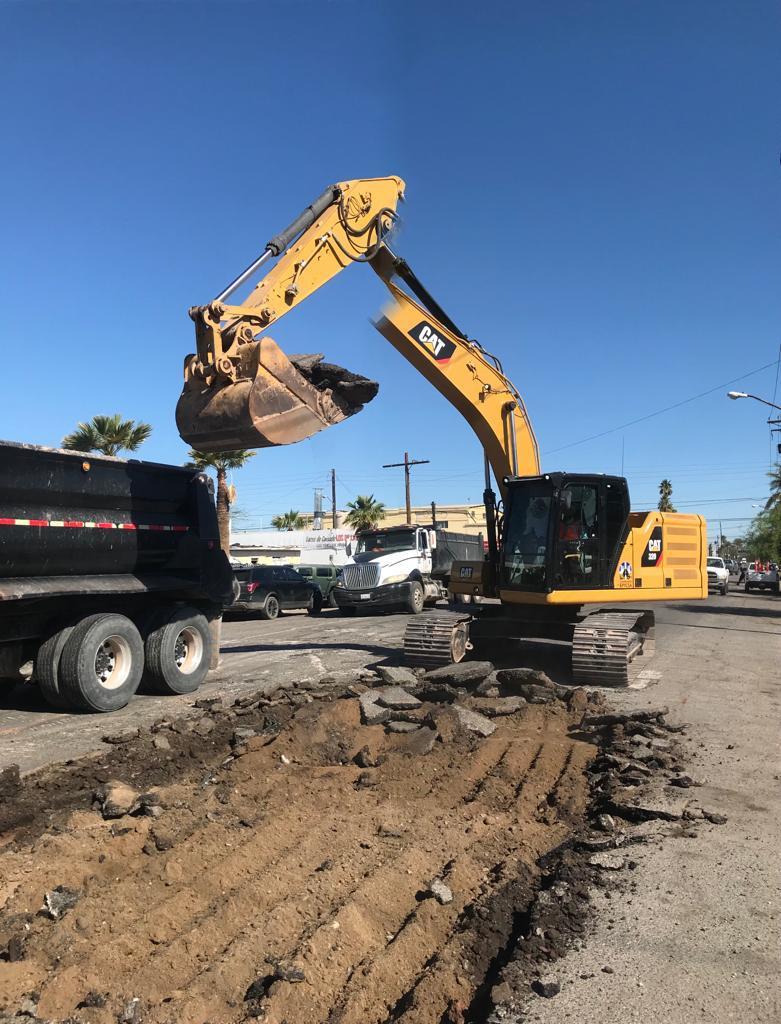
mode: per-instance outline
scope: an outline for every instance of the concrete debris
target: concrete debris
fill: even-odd
[[[596,823],[598,828],[607,833],[612,833],[616,831],[616,823],[614,818],[608,814],[599,814]]]
[[[14,935],[9,938],[6,948],[7,961],[11,963],[22,961],[25,957],[25,937],[20,935]]]
[[[142,1017],[142,1011],[141,1002],[138,997],[134,997],[126,1002],[118,1019],[119,1024],[140,1024]]]
[[[391,710],[378,704],[381,691],[377,689],[369,689],[360,695],[358,699],[360,704],[362,722],[366,725],[376,725],[383,724],[391,719]]]
[[[255,729],[244,727],[239,727],[234,730],[231,741],[233,747],[241,746],[257,734]]]
[[[683,809],[662,798],[656,798],[650,794],[645,794],[634,803],[628,803],[618,800],[609,801],[606,809],[609,813],[630,821],[642,822],[657,819],[676,821],[682,817]]]
[[[557,687],[555,683],[542,671],[524,667],[500,669],[496,674],[497,680],[502,686],[537,685],[554,691]]]
[[[458,704],[454,704],[453,709],[457,716],[462,726],[469,731],[485,738],[493,734],[496,729],[496,725],[483,715],[468,709]]]
[[[142,794],[125,783],[118,780],[110,780],[106,785],[96,792],[95,796],[100,806],[101,812],[104,819],[115,819],[131,814],[140,809]]]
[[[438,733],[436,729],[425,727],[421,727],[405,737],[404,752],[416,756],[423,756],[431,752],[438,737]]]
[[[279,963],[275,967],[274,975],[276,979],[293,984],[304,982],[306,980],[304,971],[299,966],[287,964]]]
[[[345,416],[350,416],[358,412],[377,395],[379,388],[378,383],[335,364],[323,361],[323,354],[296,355],[289,357],[292,364],[319,390],[328,389],[335,404],[341,409]]]
[[[156,734],[154,737],[152,742],[155,749],[167,751],[171,751],[171,745],[168,739],[162,734]]]
[[[598,728],[625,724],[632,721],[641,722],[652,722],[656,720],[662,721],[669,712],[669,708],[664,707],[653,709],[648,709],[625,713],[611,713],[587,716],[582,723],[583,727]]]
[[[440,879],[434,879],[428,887],[427,894],[435,899],[442,905],[447,905],[453,901],[453,894],[451,889]]]
[[[141,731],[137,728],[133,728],[117,734],[104,735],[102,738],[103,742],[113,745],[120,745],[128,743],[139,737]]]
[[[418,678],[410,668],[390,666],[377,666],[376,671],[377,674],[383,682],[389,685],[404,687],[416,687],[418,684]]]
[[[728,820],[727,816],[717,812],[709,811],[703,808],[702,813],[704,819],[713,824],[720,825],[725,824]]]
[[[376,701],[383,707],[393,710],[410,710],[420,707],[422,702],[416,697],[412,695],[400,686],[389,686],[373,691],[377,696]]]
[[[474,692],[478,696],[497,697],[500,693],[497,670],[487,676],[476,688]]]
[[[499,697],[492,699],[474,700],[474,707],[476,711],[490,718],[516,714],[526,706],[527,702],[525,698],[519,696],[515,697]]]
[[[475,685],[481,682],[494,671],[494,667],[490,662],[478,661],[464,661],[456,664],[445,666],[426,672],[422,679],[423,684],[435,683],[439,684],[443,683],[457,687]]]
[[[0,771],[0,798],[10,798],[17,795],[21,790],[22,786],[19,765],[17,764],[12,764]]]
[[[107,1001],[107,995],[94,991],[90,991],[85,996],[77,1005],[77,1009],[88,1008],[101,1008],[105,1006]]]
[[[386,724],[386,731],[392,733],[406,734],[416,732],[421,728],[420,723],[401,721],[391,721]]]
[[[364,746],[353,756],[353,762],[358,766],[362,768],[373,768],[377,767],[381,759],[375,757],[371,752],[369,746]]]
[[[668,785],[680,788],[688,788],[702,786],[702,782],[695,781],[690,775],[683,773],[677,773],[668,780]]]
[[[626,862],[624,856],[620,854],[605,851],[596,853],[589,858],[589,865],[605,870],[622,870],[625,866]]]
[[[425,680],[420,689],[416,690],[416,694],[422,701],[440,704],[449,704],[454,702],[459,696],[459,691],[453,687],[443,683],[426,683]]]
[[[75,906],[81,897],[81,892],[60,885],[54,889],[45,893],[44,899],[43,912],[53,920],[58,920],[69,910]]]
[[[552,998],[559,994],[561,990],[560,984],[553,976],[546,976],[535,979],[532,983],[531,988],[538,995],[544,998]]]
[[[544,686],[530,683],[528,684],[513,684],[507,688],[512,689],[513,693],[524,698],[529,704],[550,704],[557,700],[557,695],[556,691]]]

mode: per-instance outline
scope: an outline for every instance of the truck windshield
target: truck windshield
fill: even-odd
[[[369,532],[360,534],[357,539],[357,553],[382,553],[414,549],[416,545],[415,536],[415,531],[407,529],[401,529],[379,532]]]
[[[552,498],[551,484],[536,481],[512,486],[505,526],[503,552],[503,576],[505,584],[538,589],[546,586],[546,570]]]
[[[718,568],[725,568],[722,558],[718,557],[708,557],[707,561],[707,565]]]

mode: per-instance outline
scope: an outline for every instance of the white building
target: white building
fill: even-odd
[[[289,531],[269,530],[232,530],[231,555],[233,560],[244,563],[268,564],[282,562],[287,564],[344,565],[349,558],[355,538],[355,531],[350,527],[338,527],[337,529],[315,530],[310,529]]]

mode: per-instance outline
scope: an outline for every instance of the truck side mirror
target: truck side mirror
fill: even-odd
[[[429,548],[432,550],[437,547],[437,539],[436,530],[429,530],[428,533]]]

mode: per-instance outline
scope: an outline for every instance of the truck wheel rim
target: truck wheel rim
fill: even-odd
[[[202,661],[203,655],[203,640],[199,631],[190,627],[184,627],[176,638],[174,648],[174,660],[179,671],[183,674],[191,674],[198,668]]]
[[[106,690],[117,690],[127,681],[131,671],[132,657],[130,646],[126,639],[118,635],[111,635],[104,640],[98,648],[95,658],[95,675],[100,686]]]

